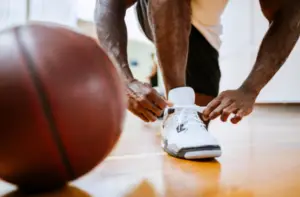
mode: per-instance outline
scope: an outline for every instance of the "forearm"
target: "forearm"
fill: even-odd
[[[261,44],[255,64],[250,74],[245,81],[241,87],[249,90],[254,91],[258,94],[261,90],[273,77],[278,71],[285,62],[294,47],[296,43],[299,38],[300,30],[300,3],[296,3],[294,4],[288,5],[279,11],[275,16],[273,21],[270,26],[268,31],[265,36]]]
[[[110,58],[114,60],[117,65],[121,70],[125,80],[128,81],[133,81],[133,76],[130,70],[127,58],[127,30],[126,25],[124,20],[126,9],[124,4],[122,1],[98,0],[96,6],[95,15],[95,19],[97,34],[100,44],[108,54]]]
[[[191,18],[190,0],[152,0],[150,4],[150,10],[152,26],[152,31],[157,51],[159,63],[162,69],[162,72],[167,90],[185,85],[185,72],[187,61],[188,50],[189,42],[189,37],[191,25],[190,16]]]

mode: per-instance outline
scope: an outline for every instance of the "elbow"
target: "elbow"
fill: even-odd
[[[276,20],[282,20],[289,21],[295,19],[295,16],[299,21],[300,7],[300,1],[298,0],[290,0],[286,2],[286,3],[276,10],[274,12],[270,20],[272,22]]]
[[[282,3],[275,3],[270,5],[268,4],[263,4],[261,0],[261,6],[263,14],[270,24],[279,19],[284,18],[291,16],[291,14],[295,14],[295,12],[299,12],[300,8],[300,1],[298,0],[287,0],[286,2]]]

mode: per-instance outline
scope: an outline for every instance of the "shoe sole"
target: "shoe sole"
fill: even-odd
[[[180,151],[176,152],[170,149],[168,149],[168,144],[162,141],[162,147],[166,153],[167,153],[171,156],[182,159],[194,160],[197,159],[211,159],[219,157],[222,155],[221,147],[217,145],[211,145],[199,147],[189,148],[181,149]]]

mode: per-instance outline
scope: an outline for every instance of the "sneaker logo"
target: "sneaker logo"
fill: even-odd
[[[178,125],[176,129],[178,133],[179,133],[183,132],[187,130],[186,125],[186,123],[181,123],[183,124]]]

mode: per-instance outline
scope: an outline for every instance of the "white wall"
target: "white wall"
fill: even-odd
[[[30,20],[39,21],[47,21],[61,24],[73,27],[76,27],[77,21],[77,10],[78,6],[75,0],[31,0],[31,7]]]
[[[138,41],[131,40],[128,44],[128,56],[129,62],[133,60],[137,61],[139,65],[136,67],[131,67],[131,69],[134,75],[138,80],[145,81],[146,78],[151,72],[153,61],[152,63],[151,54],[155,51],[153,45],[151,45]]]
[[[0,30],[6,28],[22,23],[24,23],[26,20],[26,0],[0,0]]]
[[[76,27],[77,21],[77,3],[74,3],[74,0],[30,0],[30,9],[29,20],[38,21],[45,21],[57,23],[65,25],[72,27]],[[15,25],[24,24],[27,18],[27,0],[0,0],[0,29],[8,28]]]
[[[222,45],[220,53],[220,64],[222,73],[221,86],[221,90],[236,88],[240,85],[247,75],[251,66],[251,39],[252,35],[251,31],[251,0],[231,0],[226,8],[222,18],[223,30],[222,41]]]
[[[148,43],[146,44],[151,44],[151,43],[144,35],[141,30],[137,19],[135,10],[134,7],[134,6],[127,10],[125,20],[127,26],[128,36],[130,40],[137,40],[141,42]]]

